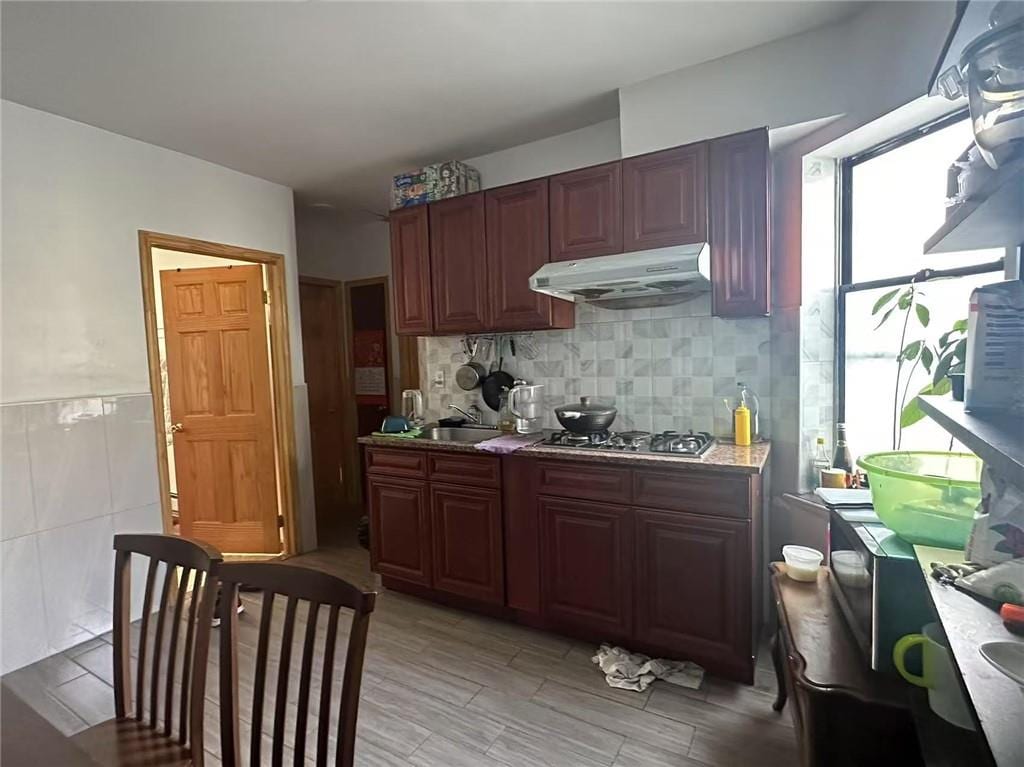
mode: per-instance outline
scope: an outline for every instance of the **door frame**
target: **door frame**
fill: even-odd
[[[163,406],[164,402],[157,330],[157,318],[152,253],[152,248],[244,261],[265,266],[269,302],[271,385],[273,396],[279,512],[283,518],[283,557],[297,554],[301,531],[297,511],[298,470],[292,395],[293,390],[286,282],[285,257],[280,254],[139,229],[139,252],[148,364],[153,407],[160,490],[160,500],[164,532],[170,534],[173,530],[170,502],[170,488]],[[236,552],[251,559],[252,554]]]

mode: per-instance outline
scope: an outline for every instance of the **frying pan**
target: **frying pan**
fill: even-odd
[[[500,409],[500,396],[503,390],[510,390],[514,385],[515,380],[512,375],[502,370],[503,358],[499,340],[499,360],[497,369],[491,372],[484,380],[482,386],[482,397],[489,408],[496,412]]]

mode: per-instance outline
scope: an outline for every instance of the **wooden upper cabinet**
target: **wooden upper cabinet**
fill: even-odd
[[[434,317],[434,332],[441,333],[481,332],[489,329],[487,303],[488,296],[486,252],[484,193],[480,192],[429,204],[430,246]]]
[[[523,330],[573,327],[574,305],[531,291],[528,278],[549,260],[549,224],[548,179],[544,178],[490,190],[485,193],[488,285],[490,289],[488,327],[494,330]]]
[[[395,312],[395,329],[397,334],[429,334],[433,329],[432,299],[430,280],[430,246],[427,205],[393,211],[390,216],[390,244],[392,265]]]
[[[711,268],[713,287],[713,314],[725,317],[762,316],[770,312],[770,276],[768,234],[768,134],[765,128],[713,140],[710,144],[710,226]]]
[[[565,173],[550,177],[551,216],[550,239],[551,261],[563,261],[621,253],[623,249],[622,218],[622,163],[615,162]]]
[[[627,159],[622,161],[624,198],[623,205],[623,248],[626,252],[706,241],[707,237],[707,144],[701,143]]]

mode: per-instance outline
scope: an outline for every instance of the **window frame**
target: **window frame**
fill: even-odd
[[[990,273],[1003,273],[1005,269],[1005,257],[986,263],[940,269],[925,268],[920,271],[887,278],[857,282],[852,281],[853,270],[852,235],[853,169],[858,165],[906,145],[929,134],[969,118],[969,109],[963,108],[912,129],[860,153],[843,158],[839,161],[838,206],[838,229],[835,347],[836,410],[838,423],[846,420],[846,299],[849,294],[860,291],[922,283],[936,279]]]

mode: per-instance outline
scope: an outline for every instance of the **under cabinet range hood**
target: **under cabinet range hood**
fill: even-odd
[[[708,243],[696,243],[644,251],[545,264],[530,277],[530,288],[534,291],[573,302],[585,302],[612,309],[642,308],[680,303],[711,290]]]

